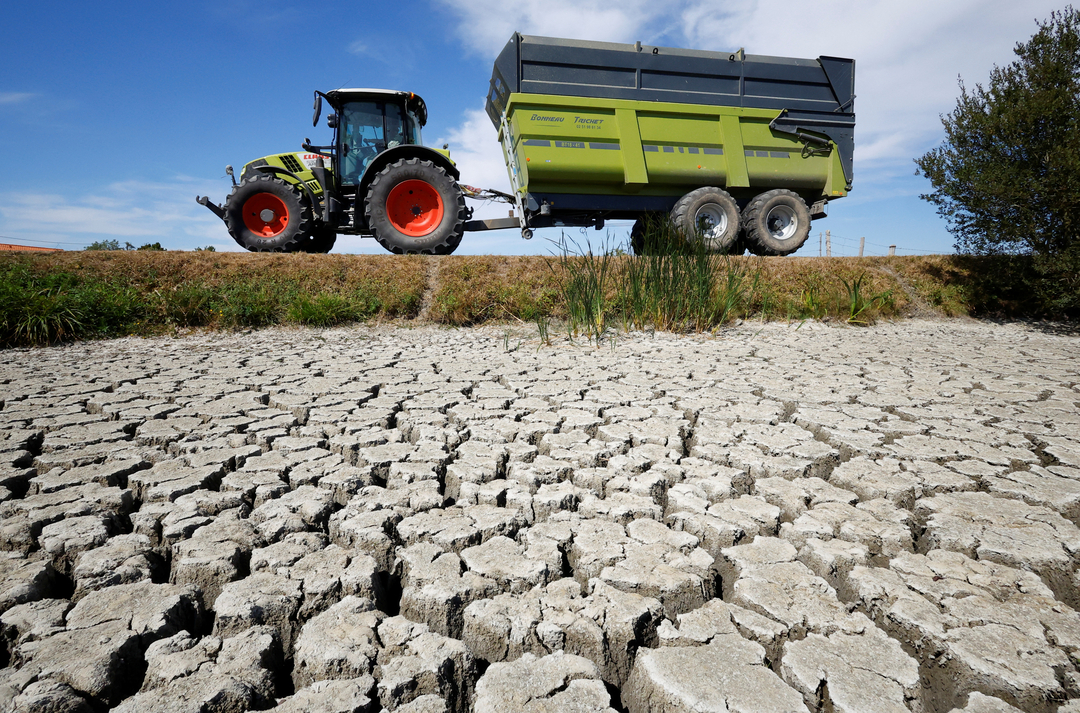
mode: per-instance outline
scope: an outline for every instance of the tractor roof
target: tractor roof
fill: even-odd
[[[415,114],[421,126],[426,125],[427,115],[426,104],[420,96],[410,92],[372,88],[345,88],[329,91],[324,94],[333,106],[339,107],[348,102],[355,101],[373,100],[378,101],[393,98],[403,99],[408,110]]]

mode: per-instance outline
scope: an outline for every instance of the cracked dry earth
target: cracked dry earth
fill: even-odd
[[[380,327],[122,340],[0,354],[0,711],[124,711],[518,712],[921,712],[1080,712],[1080,386],[1076,339],[1021,325],[914,321],[869,328],[742,326],[713,338],[636,334],[599,349],[508,341],[502,331]]]

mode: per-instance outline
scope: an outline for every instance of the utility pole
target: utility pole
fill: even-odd
[[[860,238],[860,246],[858,256],[862,258],[864,254],[865,236],[864,236]]]
[[[822,255],[822,234],[819,230],[819,257],[823,256]]]
[[[831,231],[828,230],[825,232],[826,256],[831,257]]]

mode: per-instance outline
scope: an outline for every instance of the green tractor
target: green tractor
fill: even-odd
[[[446,151],[422,146],[420,131],[428,119],[424,99],[411,92],[371,89],[342,89],[315,93],[313,127],[318,125],[324,99],[334,111],[327,116],[327,125],[335,131],[332,146],[312,146],[307,138],[302,145],[303,153],[272,154],[245,164],[238,183],[231,166],[225,169],[235,185],[222,207],[200,196],[195,199],[223,220],[235,241],[247,251],[329,253],[339,234],[373,236],[385,249],[398,254],[450,254],[458,247],[472,210],[466,207],[457,169]]]

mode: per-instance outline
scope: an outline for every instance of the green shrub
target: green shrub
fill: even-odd
[[[211,305],[214,298],[214,290],[201,283],[184,283],[169,289],[165,289],[155,293],[160,301],[160,314],[165,324],[183,327],[194,327],[208,325],[213,321],[214,313]]]
[[[7,303],[0,318],[0,337],[5,345],[42,345],[77,336],[83,325],[84,315],[70,295],[55,289],[46,288],[32,291],[23,291],[17,303]]]
[[[357,311],[349,300],[339,295],[331,294],[321,294],[313,296],[298,295],[288,307],[286,314],[288,321],[309,326],[322,327],[328,327],[355,320],[358,316]]]
[[[220,288],[211,303],[211,307],[217,319],[217,323],[223,326],[237,328],[266,326],[277,322],[282,311],[280,293],[269,284],[238,282],[225,285]]]

